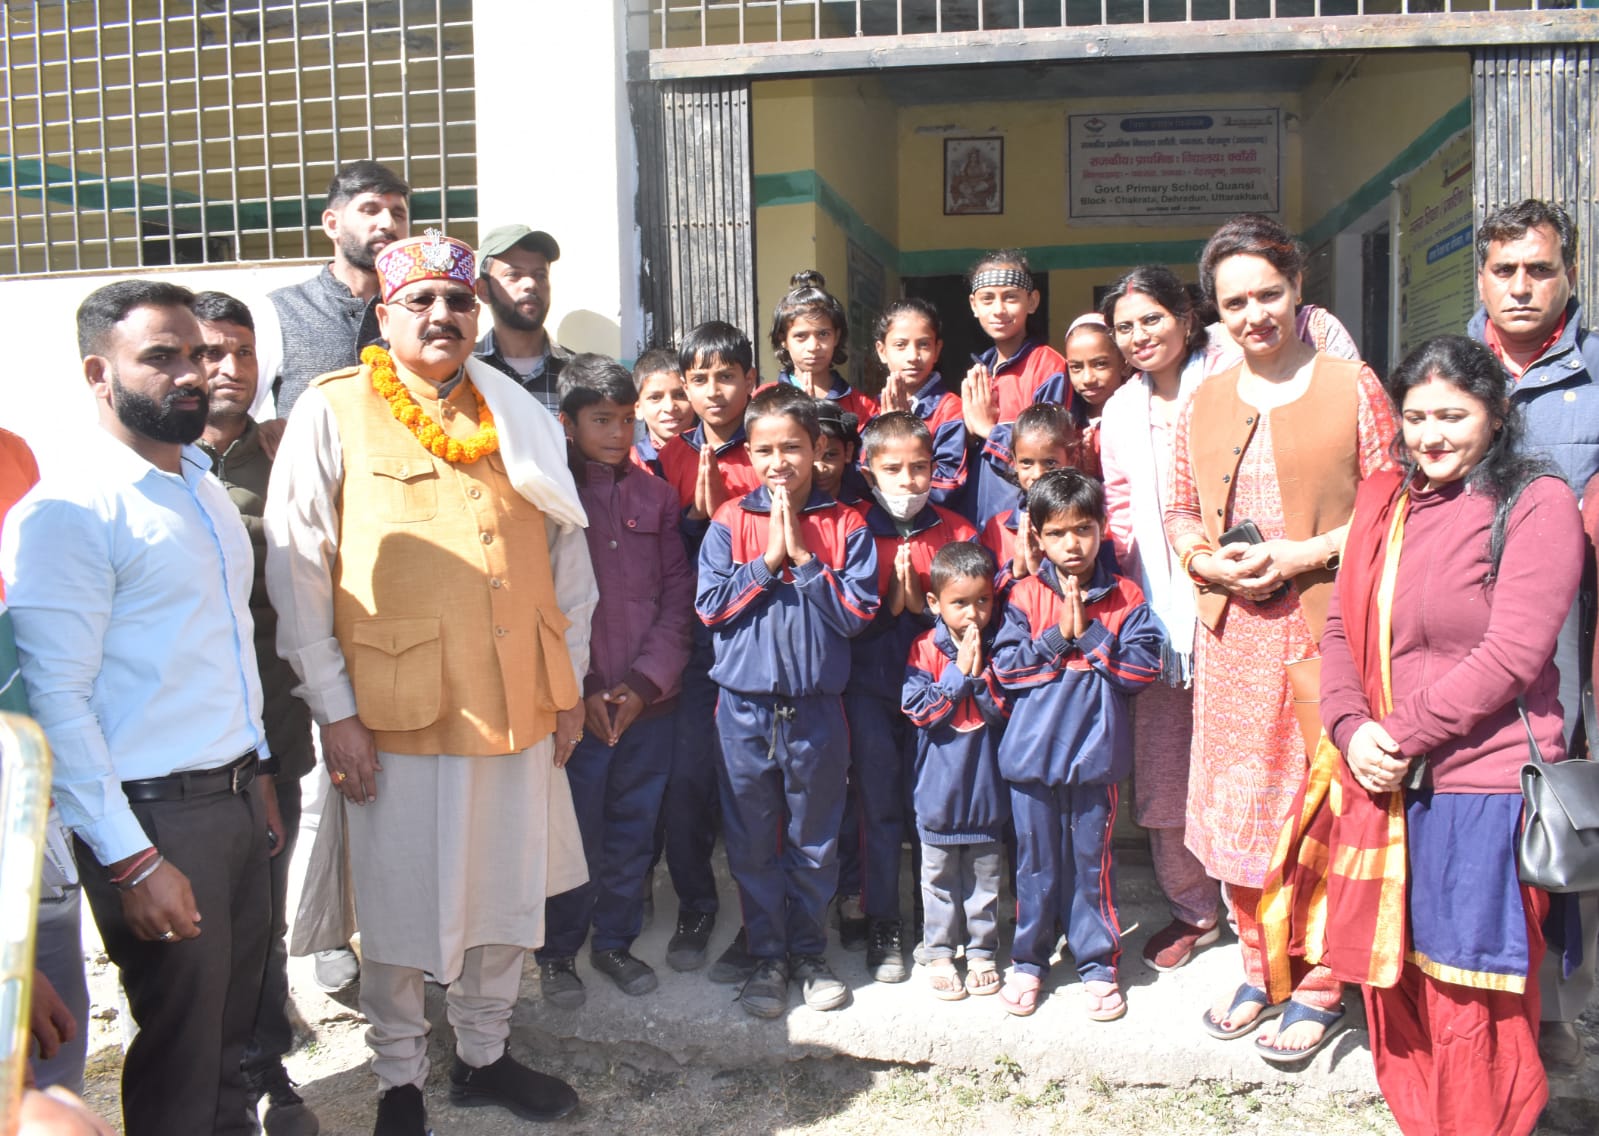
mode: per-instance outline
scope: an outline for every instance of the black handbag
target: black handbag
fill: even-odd
[[[1599,891],[1599,761],[1576,759],[1544,764],[1526,712],[1524,699],[1517,697],[1517,708],[1528,733],[1531,760],[1521,768],[1521,786],[1524,799],[1523,825],[1518,845],[1519,878],[1524,883],[1557,893]],[[1590,683],[1583,691],[1585,717],[1592,723],[1593,690]],[[1590,747],[1599,740],[1590,733]]]

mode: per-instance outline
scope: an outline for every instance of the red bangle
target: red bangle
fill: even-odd
[[[1201,587],[1209,586],[1210,582],[1196,573],[1192,567],[1192,560],[1201,553],[1214,554],[1215,549],[1206,543],[1202,542],[1191,547],[1180,557],[1180,565],[1185,574],[1197,585]]]
[[[157,848],[151,846],[138,856],[132,864],[121,874],[111,878],[109,882],[114,885],[120,884],[131,877],[143,866],[158,854]]]

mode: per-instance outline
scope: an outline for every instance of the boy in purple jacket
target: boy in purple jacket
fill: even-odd
[[[592,621],[590,666],[584,684],[586,719],[583,734],[566,767],[589,870],[589,883],[546,900],[546,943],[537,953],[544,997],[563,1009],[582,1005],[586,994],[573,964],[592,926],[590,965],[628,994],[645,994],[658,986],[654,970],[628,950],[642,927],[645,880],[652,854],[655,829],[673,753],[673,707],[689,655],[695,580],[680,537],[678,496],[669,485],[632,464],[636,393],[629,371],[605,356],[584,353],[568,360],[560,376],[561,419],[569,440],[569,461],[588,520],[587,541],[601,597]]]
[[[1000,982],[993,960],[998,946],[997,906],[1004,861],[1002,838],[1010,813],[1009,790],[998,769],[997,748],[1008,713],[1005,694],[995,681],[990,663],[993,634],[995,561],[986,548],[966,540],[944,545],[932,558],[927,606],[939,621],[911,644],[903,687],[902,708],[915,729],[914,805],[921,852],[924,937],[916,958],[927,967],[933,993],[945,1001],[996,993]],[[954,963],[955,949],[963,946],[968,971],[963,983]]]

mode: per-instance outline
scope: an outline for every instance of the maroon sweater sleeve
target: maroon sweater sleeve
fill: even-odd
[[[1320,646],[1322,658],[1320,714],[1329,738],[1341,752],[1347,752],[1349,741],[1360,725],[1373,717],[1344,631],[1340,599],[1340,584],[1335,584]]]
[[[1490,717],[1497,716],[1549,666],[1560,628],[1575,597],[1585,555],[1584,536],[1573,493],[1561,480],[1545,476],[1528,485],[1512,512],[1485,633],[1475,647],[1421,688],[1399,696],[1394,710],[1382,723],[1406,756],[1425,754],[1451,740],[1464,738]],[[1428,597],[1435,612],[1446,605],[1436,602],[1459,589],[1462,607],[1468,601],[1465,579],[1436,579],[1428,584],[1444,594]]]
[[[660,590],[655,627],[645,639],[643,647],[633,661],[625,681],[643,697],[648,704],[679,692],[682,673],[689,660],[694,609],[695,574],[689,565],[678,526],[678,505],[672,492],[660,492],[655,495],[658,499],[658,545]],[[647,484],[653,489],[661,484],[652,478]]]

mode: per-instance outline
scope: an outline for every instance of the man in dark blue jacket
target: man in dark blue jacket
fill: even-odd
[[[1479,225],[1476,241],[1479,291],[1484,305],[1470,322],[1468,334],[1491,348],[1515,380],[1511,400],[1523,413],[1528,441],[1552,461],[1579,495],[1599,468],[1599,337],[1584,327],[1582,308],[1572,291],[1576,277],[1576,229],[1562,207],[1530,198],[1495,210]],[[1599,894],[1585,894],[1568,906],[1567,924],[1580,918],[1582,959],[1574,973],[1563,975],[1558,944],[1552,943],[1541,974],[1543,1024],[1539,1048],[1550,1071],[1568,1072],[1580,1067],[1585,1054],[1574,1025],[1593,991],[1596,953],[1595,930],[1599,925]],[[1573,739],[1580,716],[1583,622],[1593,622],[1594,598],[1589,585],[1579,596],[1557,642],[1556,657],[1567,737]]]

